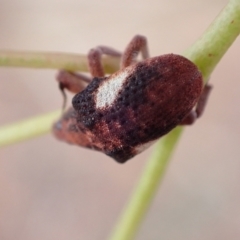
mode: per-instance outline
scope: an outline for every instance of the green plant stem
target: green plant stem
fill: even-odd
[[[155,150],[147,165],[136,189],[134,192],[132,197],[118,223],[110,239],[113,240],[130,240],[134,238],[141,223],[149,207],[161,181],[163,178],[166,167],[180,137],[182,132],[182,128],[177,128],[157,143]],[[240,0],[230,0],[228,4],[203,35],[192,47],[185,52],[185,56],[194,62],[202,72],[203,76],[206,81],[217,64],[239,34],[240,32]]]
[[[40,116],[34,117],[24,121],[13,124],[0,127],[0,147],[13,144],[19,142],[35,137],[42,135],[49,132],[51,130],[52,124],[55,121],[60,117],[61,113],[62,112],[58,110],[58,111],[53,112]]]
[[[113,236],[109,239],[116,240],[126,240],[133,239],[141,222],[145,215],[162,179],[163,179],[164,173],[170,158],[173,153],[174,148],[178,140],[183,128],[179,127],[170,133],[160,141],[158,141],[155,147],[155,151],[153,152],[151,160],[144,169],[144,173],[141,178],[135,191],[130,201],[121,218],[119,223],[116,227]]]
[[[238,36],[240,31],[240,0],[230,0],[226,7],[222,11],[214,21],[208,28],[200,38],[189,48],[183,54],[196,64],[202,73],[205,79],[209,78],[214,69],[223,56]]]
[[[51,52],[53,53],[47,52],[29,52],[9,50],[0,50],[0,66],[9,67],[16,67],[37,68],[60,69],[64,69],[70,71],[82,71],[80,72],[88,71],[88,60],[86,56],[79,54],[57,53]],[[102,60],[104,69],[107,73],[111,73],[115,71],[119,68],[120,58],[116,57],[104,56]]]

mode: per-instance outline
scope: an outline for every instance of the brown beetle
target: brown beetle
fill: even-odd
[[[64,71],[61,71],[57,78],[62,89],[66,88],[75,93],[77,93],[74,97],[72,101],[73,108],[70,108],[54,126],[54,133],[57,138],[71,143],[103,152],[113,158],[118,162],[123,163],[148,147],[156,140],[167,133],[180,124],[192,124],[202,113],[211,88],[209,85],[203,87],[203,81],[201,73],[195,65],[189,60],[182,56],[174,54],[168,54],[151,58],[148,55],[147,42],[145,37],[137,35],[131,41],[122,55],[115,50],[101,46],[91,50],[88,55],[89,61],[89,69],[94,78],[91,80],[80,74],[75,74]],[[101,61],[102,54],[122,57],[120,70],[109,76],[105,77]],[[136,58],[139,52],[142,52],[143,61],[136,63]],[[88,86],[84,89],[84,82],[89,82]]]

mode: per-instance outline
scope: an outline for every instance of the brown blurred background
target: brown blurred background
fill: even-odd
[[[51,134],[45,136],[0,149],[0,240],[7,240],[67,240],[105,240],[111,231],[140,176],[152,150],[152,148],[121,166],[103,154],[57,142]],[[238,39],[220,63],[211,78],[214,88],[204,116],[194,126],[186,129],[167,171],[164,181],[157,195],[138,235],[137,240],[177,239],[182,240],[223,240],[227,239],[236,240],[240,238],[240,123],[240,76],[239,71],[240,43]],[[58,51],[78,53],[86,53],[92,47],[103,44],[122,50],[134,35],[138,33],[148,37],[150,51],[152,56],[170,52],[181,53],[198,38],[227,2],[226,0],[201,1],[191,0],[176,1],[150,0],[132,1],[60,0],[0,0],[0,49],[49,51]],[[62,106],[62,98],[54,78],[57,71],[8,68],[0,68],[0,125],[6,124],[58,109]]]

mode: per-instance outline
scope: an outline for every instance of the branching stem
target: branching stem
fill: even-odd
[[[162,179],[167,165],[182,132],[182,128],[177,128],[156,144],[155,150],[150,160],[145,169],[141,179],[132,197],[110,239],[113,240],[130,240],[134,238],[155,194]],[[200,69],[206,81],[210,76],[217,64],[240,33],[240,0],[230,0],[228,4],[196,43],[186,51],[184,55],[194,62]],[[25,53],[5,51],[0,51],[0,66],[17,67],[46,68],[50,68],[65,69],[73,71],[87,71],[87,61],[85,56],[51,53]],[[56,119],[60,112],[52,113],[9,126],[0,128],[0,146],[11,144],[42,134],[49,132],[52,122]],[[105,58],[104,63],[105,70],[110,73],[116,70],[119,65],[119,59]]]

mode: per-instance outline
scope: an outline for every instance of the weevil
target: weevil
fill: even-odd
[[[53,127],[53,132],[58,139],[65,141],[69,143],[100,151],[115,159],[118,163],[123,163],[141,152],[152,144],[159,138],[166,134],[178,125],[192,124],[202,113],[206,104],[207,99],[211,89],[209,85],[204,86],[202,76],[196,65],[185,57],[174,54],[167,54],[151,58],[149,56],[146,37],[138,35],[136,35],[127,46],[123,54],[115,50],[108,47],[100,46],[90,50],[88,56],[89,66],[89,70],[93,78],[92,80],[86,76],[65,71],[60,71],[57,77],[61,90],[67,89],[76,94],[72,100],[72,106]],[[101,59],[103,54],[119,57],[121,57],[120,70],[109,76],[105,76]],[[143,60],[137,63],[137,56],[141,52]],[[87,87],[84,86],[88,83]]]

